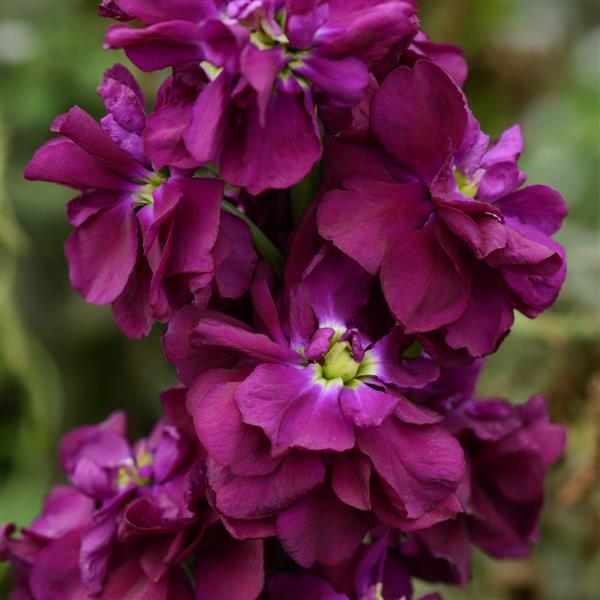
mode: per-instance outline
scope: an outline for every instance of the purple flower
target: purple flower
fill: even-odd
[[[69,266],[71,284],[89,303],[112,304],[116,322],[122,331],[130,337],[138,338],[148,333],[154,320],[166,321],[182,304],[193,301],[205,307],[214,288],[223,297],[237,297],[244,292],[251,278],[255,257],[247,227],[230,215],[220,215],[223,182],[216,179],[191,178],[175,171],[169,177],[155,170],[144,154],[143,137],[146,120],[143,97],[137,83],[124,67],[117,65],[107,71],[99,91],[109,112],[99,123],[77,106],[56,119],[51,129],[61,136],[49,141],[36,152],[24,174],[28,179],[50,181],[73,187],[82,193],[68,204],[68,218],[75,231],[68,239],[65,248]]]
[[[332,140],[328,145],[330,162],[325,184],[328,191],[320,205],[318,215],[319,232],[373,274],[380,272],[382,286],[388,305],[405,333],[421,335],[430,351],[442,357],[444,348],[476,358],[494,351],[512,325],[514,308],[533,318],[554,302],[565,276],[564,252],[549,236],[557,231],[567,211],[560,193],[542,184],[521,188],[526,176],[518,170],[517,161],[523,146],[518,125],[508,130],[492,145],[466,107],[463,93],[444,71],[429,61],[418,60],[412,68],[403,66],[390,73],[374,96],[370,119],[372,131],[383,146]]]
[[[500,399],[471,400],[446,417],[446,427],[459,437],[466,454],[468,476],[458,492],[465,510],[456,518],[415,533],[403,549],[413,572],[420,577],[462,584],[466,583],[470,570],[471,546],[476,545],[491,554],[500,558],[521,557],[527,554],[538,535],[538,523],[543,502],[544,479],[549,468],[563,452],[565,441],[565,428],[549,423],[545,401],[541,396],[533,396],[525,405],[514,406]]]
[[[195,564],[195,586],[199,597],[256,598],[264,585],[262,540],[233,540],[218,522],[217,516],[205,502],[203,451],[187,433],[166,421],[160,421],[148,437],[131,446],[125,435],[126,420],[123,413],[114,413],[103,424],[78,427],[63,438],[60,449],[60,462],[73,485],[55,487],[45,500],[42,512],[17,538],[12,536],[15,526],[4,524],[0,541],[0,560],[10,560],[19,591],[27,598],[57,600],[64,598],[87,598],[90,594],[104,599],[153,597],[158,599],[193,598],[192,589],[181,567],[184,561],[193,560]],[[184,410],[185,396],[181,387],[163,393],[164,410],[178,422]]]
[[[190,387],[186,405],[193,418],[197,433],[208,454],[209,499],[236,537],[278,535],[286,551],[301,565],[328,564],[345,560],[356,550],[374,516],[407,531],[455,516],[458,506],[454,492],[463,476],[463,456],[455,439],[435,425],[442,417],[407,401],[402,390],[421,387],[437,377],[438,369],[428,357],[404,358],[403,351],[412,343],[396,328],[378,338],[372,338],[369,310],[362,310],[370,295],[372,278],[358,265],[331,247],[324,246],[283,300],[288,307],[283,320],[264,277],[257,278],[251,290],[258,330],[221,313],[185,308],[171,322],[163,343],[168,357],[176,364],[181,380]],[[288,282],[296,267],[289,263]]]
[[[179,0],[169,3],[149,3],[136,0],[117,0],[103,4],[102,15],[135,18],[148,26],[138,30],[125,25],[113,25],[106,34],[106,47],[124,48],[129,58],[141,69],[153,70],[171,66],[178,68],[200,61],[212,80],[199,91],[191,109],[175,117],[173,111],[154,123],[155,130],[169,131],[169,126],[186,130],[183,137],[188,154],[185,159],[199,165],[211,162],[219,165],[221,175],[227,182],[247,188],[250,193],[257,194],[268,188],[288,188],[306,175],[322,153],[314,106],[346,107],[357,105],[362,99],[369,80],[369,70],[377,70],[393,61],[416,33],[416,6],[409,0],[343,2],[332,0],[323,3],[274,0],[233,0],[224,4],[201,0]]]

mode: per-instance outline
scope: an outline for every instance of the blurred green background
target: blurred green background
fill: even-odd
[[[521,164],[531,183],[548,183],[562,191],[571,213],[558,238],[568,251],[569,277],[556,307],[533,322],[519,317],[511,336],[488,362],[480,386],[480,395],[504,396],[521,403],[533,392],[545,393],[554,419],[569,429],[567,454],[549,477],[541,541],[529,559],[521,561],[493,561],[478,553],[473,582],[462,591],[440,588],[449,599],[600,599],[600,491],[597,484],[600,459],[600,2],[596,0],[424,0],[421,13],[423,26],[434,40],[462,44],[471,67],[466,89],[470,102],[484,129],[495,136],[516,121],[523,125],[527,145]],[[27,524],[38,511],[42,497],[51,482],[61,479],[54,456],[61,433],[76,425],[104,419],[110,411],[121,407],[129,412],[132,435],[145,434],[159,413],[158,392],[176,382],[174,373],[161,356],[158,331],[143,341],[133,343],[117,333],[109,309],[89,306],[69,288],[62,246],[69,232],[64,215],[64,203],[75,194],[57,186],[23,181],[22,170],[35,149],[49,137],[48,128],[54,116],[77,104],[99,117],[102,105],[94,92],[104,69],[124,58],[118,53],[101,51],[103,31],[108,23],[97,17],[95,0],[2,0],[0,7],[0,412],[0,520]],[[150,99],[161,77],[142,74],[141,82]]]

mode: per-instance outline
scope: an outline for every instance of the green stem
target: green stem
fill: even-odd
[[[272,265],[278,276],[282,277],[285,259],[277,248],[254,222],[250,220],[247,216],[227,200],[223,200],[221,205],[222,209],[236,216],[247,224],[252,235],[255,246],[260,255]]]

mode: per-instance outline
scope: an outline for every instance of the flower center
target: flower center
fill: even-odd
[[[472,178],[467,176],[456,167],[454,167],[454,177],[458,187],[458,190],[461,194],[470,198],[475,198],[477,193],[481,177],[477,172],[476,172]]]
[[[132,483],[139,487],[147,486],[151,484],[152,480],[152,470],[153,456],[143,447],[138,453],[135,460],[129,459],[119,467],[117,475],[117,488],[122,489],[129,487]]]
[[[154,203],[153,192],[164,182],[165,178],[161,173],[155,172],[152,177],[150,177],[144,181],[144,184],[134,195],[135,202],[136,206],[142,206]]]
[[[328,380],[340,378],[345,384],[351,381],[356,375],[361,364],[356,362],[353,357],[350,344],[345,341],[341,342],[336,342],[323,357],[322,372],[323,377]]]

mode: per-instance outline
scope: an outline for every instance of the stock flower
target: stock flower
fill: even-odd
[[[383,146],[345,141],[330,142],[329,190],[320,204],[318,218],[319,232],[373,274],[380,272],[383,291],[392,313],[407,334],[424,334],[474,358],[493,352],[512,326],[514,308],[533,318],[554,302],[565,276],[564,251],[549,237],[558,230],[567,210],[559,193],[543,184],[523,187],[525,176],[516,165],[522,149],[522,139],[518,125],[508,130],[492,145],[466,107],[462,92],[443,70],[427,60],[418,60],[413,67],[402,66],[390,73],[375,94],[370,113],[371,130]]]
[[[214,179],[194,178],[176,170],[169,176],[155,170],[143,152],[143,136],[146,120],[143,97],[137,83],[124,67],[117,65],[107,71],[98,91],[104,100],[108,113],[99,123],[77,106],[55,120],[51,129],[60,136],[43,145],[35,154],[25,171],[27,179],[51,181],[77,189],[82,194],[70,202],[67,211],[69,222],[76,229],[65,244],[72,286],[89,302],[96,304],[112,304],[116,322],[124,333],[135,338],[147,334],[154,320],[166,321],[180,305],[192,301],[206,306],[215,282],[216,291],[225,297],[240,296],[249,284],[255,257],[247,227],[230,215],[220,216],[224,182]]]
[[[43,600],[97,597],[109,600],[120,598],[169,600],[194,598],[192,587],[181,566],[184,561],[193,560],[195,564],[195,587],[199,597],[257,598],[264,584],[262,540],[233,540],[218,523],[217,516],[205,502],[203,455],[195,440],[166,420],[160,421],[148,437],[131,446],[125,434],[126,420],[123,413],[114,413],[103,424],[84,426],[71,431],[62,439],[59,454],[61,464],[72,485],[55,486],[45,500],[41,515],[17,538],[13,537],[14,525],[3,525],[0,543],[0,560],[10,560],[22,597]],[[184,397],[178,388],[163,393],[164,410],[171,416],[181,414]]]
[[[210,0],[178,0],[167,4],[134,0],[113,0],[102,4],[101,14],[122,20],[134,18],[148,26],[139,30],[119,23],[107,31],[105,45],[111,48],[124,48],[127,55],[141,69],[150,70],[201,62],[212,79],[199,93],[190,115],[181,115],[179,123],[186,127],[184,138],[187,149],[198,165],[211,162],[219,165],[221,176],[229,183],[245,187],[254,195],[268,188],[287,188],[299,181],[320,157],[321,149],[314,105],[353,106],[361,101],[369,79],[369,70],[376,70],[393,61],[416,33],[416,7],[411,0],[344,1],[234,0],[223,3]]]
[[[425,527],[455,515],[458,508],[455,490],[463,476],[463,456],[455,439],[437,426],[441,416],[408,402],[402,390],[421,387],[437,377],[438,369],[429,358],[402,356],[411,342],[396,328],[378,338],[372,338],[370,321],[382,322],[364,308],[369,298],[372,279],[359,265],[325,244],[289,292],[284,320],[264,278],[258,278],[250,291],[259,329],[254,331],[245,324],[221,313],[185,308],[171,321],[164,340],[166,355],[177,366],[180,378],[189,388],[187,406],[202,444],[208,452],[208,498],[237,537],[278,535],[286,551],[303,566],[336,563],[347,559],[358,547],[375,516],[404,530]]]
[[[410,565],[413,571],[420,561],[426,567],[414,572],[418,576],[461,584],[466,584],[470,571],[471,546],[476,545],[497,558],[524,557],[538,537],[538,523],[543,501],[543,487],[547,471],[562,453],[565,443],[565,429],[549,422],[545,400],[540,396],[533,396],[526,404],[515,406],[501,399],[470,400],[446,416],[445,427],[459,438],[467,458],[467,477],[458,492],[465,511],[456,518],[415,533],[411,543],[404,545],[405,556],[417,558]],[[423,554],[430,556],[430,560],[423,561]]]

